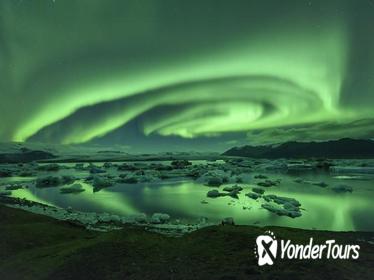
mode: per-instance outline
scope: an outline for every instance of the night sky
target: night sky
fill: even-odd
[[[0,6],[0,141],[28,141],[67,144],[85,143],[89,144],[122,145],[138,151],[173,151],[177,150],[220,151],[236,145],[277,143],[293,140],[305,141],[335,139],[346,137],[361,138],[374,138],[374,0],[307,1],[299,0],[249,1],[187,1],[165,0],[161,1],[59,0],[1,0]]]

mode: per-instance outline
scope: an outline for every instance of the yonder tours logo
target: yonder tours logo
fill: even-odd
[[[276,259],[289,259],[310,260],[327,258],[325,259],[358,259],[360,247],[359,245],[345,244],[339,244],[334,240],[327,240],[320,244],[315,244],[312,236],[309,240],[308,244],[296,244],[289,240],[277,240],[273,232],[267,230],[263,235],[259,235],[256,240],[255,250],[255,256],[257,257],[259,266],[268,265],[273,265],[276,261]]]

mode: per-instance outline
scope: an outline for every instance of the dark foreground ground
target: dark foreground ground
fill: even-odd
[[[213,226],[178,238],[165,236],[145,231],[141,228],[129,227],[123,230],[106,233],[91,232],[72,224],[6,207],[0,205],[0,279],[374,279],[374,245],[364,242],[357,241],[357,239],[373,240],[374,233],[340,233],[304,230],[276,227],[270,228],[278,238],[291,239],[294,243],[308,241],[310,237],[314,237],[316,242],[331,239],[343,244],[359,244],[361,247],[359,260],[345,260],[293,261],[277,260],[274,266],[258,267],[253,251],[256,237],[264,232],[264,228],[248,226]]]

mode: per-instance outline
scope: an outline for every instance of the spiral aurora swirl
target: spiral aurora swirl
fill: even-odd
[[[37,138],[48,141],[48,137],[56,139],[63,143],[76,143],[82,141],[87,141],[110,130],[116,129],[135,118],[141,118],[145,135],[156,133],[166,136],[173,135],[191,138],[203,135],[209,135],[282,125],[306,123],[319,118],[324,119],[334,114],[333,109],[326,106],[326,101],[319,93],[303,88],[292,82],[273,77],[259,76],[244,76],[215,79],[178,84],[145,92],[83,108],[61,121],[51,125],[38,132]],[[157,114],[149,114],[150,112],[159,110]],[[60,132],[63,127],[65,132]]]
[[[361,26],[374,20],[362,5],[351,1],[316,2],[315,7],[292,1],[240,1],[230,4],[216,5],[215,0],[196,5],[185,1],[145,2],[141,4],[132,1],[100,1],[74,3],[70,1],[38,3],[37,1],[21,1],[18,6],[13,0],[1,2],[0,17],[3,23],[0,28],[0,109],[3,116],[0,124],[0,141],[38,141],[38,142],[73,144],[108,138],[110,144],[110,134],[134,123],[145,138],[155,136],[184,138],[183,139],[220,138],[233,133],[246,134],[252,140],[261,132],[261,141],[278,142],[273,135],[281,135],[282,140],[298,139],[288,134],[297,131],[298,137],[305,135],[311,140],[325,139],[318,129],[329,130],[333,125],[340,134],[327,137],[371,137],[374,79],[374,40],[368,39],[370,32]],[[357,124],[357,129],[342,129],[350,124]],[[122,136],[124,141],[129,137],[130,128]],[[365,37],[365,46],[356,42]],[[317,6],[324,4],[323,14]]]

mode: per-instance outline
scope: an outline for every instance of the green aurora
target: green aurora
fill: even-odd
[[[275,143],[292,140],[322,140],[346,137],[374,138],[374,37],[371,32],[374,25],[374,3],[370,1],[186,1],[5,0],[0,2],[0,141],[31,141],[67,144],[83,143],[106,144],[119,144],[143,150],[192,149],[199,150],[218,150],[242,143]]]

